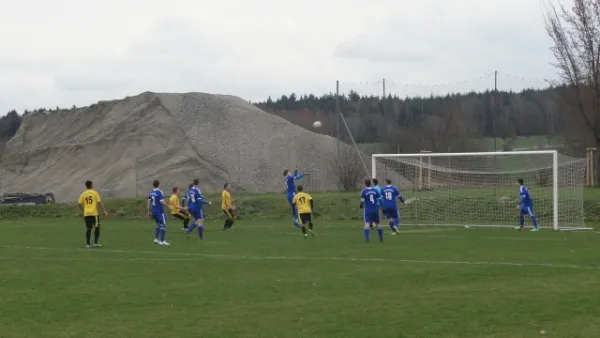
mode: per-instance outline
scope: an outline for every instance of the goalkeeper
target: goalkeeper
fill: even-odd
[[[528,215],[531,220],[534,228],[530,231],[538,232],[539,230],[537,222],[537,218],[533,212],[533,201],[527,189],[524,185],[524,180],[520,178],[516,181],[519,188],[520,202],[517,208],[520,209],[520,213],[519,218],[520,226],[515,229],[519,230],[523,230],[524,226],[524,216]]]

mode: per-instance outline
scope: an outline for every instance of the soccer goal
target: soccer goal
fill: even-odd
[[[487,152],[459,153],[434,153],[424,152],[412,154],[372,154],[372,177],[377,177],[382,184],[387,177],[398,187],[406,200],[406,204],[401,211],[402,224],[415,225],[448,225],[510,227],[517,226],[519,213],[517,206],[520,196],[516,183],[517,179],[522,178],[534,202],[534,212],[537,216],[540,227],[558,230],[586,230],[591,228],[585,226],[583,208],[583,186],[587,161],[560,155],[556,150],[542,151]],[[526,218],[526,227],[532,223]]]

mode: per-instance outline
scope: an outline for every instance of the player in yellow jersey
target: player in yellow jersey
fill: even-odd
[[[223,230],[230,230],[235,221],[236,217],[235,212],[235,207],[233,204],[234,200],[232,200],[231,193],[231,186],[228,182],[224,184],[224,189],[222,193],[222,210],[226,218],[224,225]]]
[[[102,202],[99,194],[94,190],[92,181],[89,180],[85,182],[86,189],[80,196],[78,202],[79,207],[83,214],[86,228],[86,247],[90,249],[91,229],[95,228],[94,237],[94,242],[93,247],[102,247],[98,242],[100,234],[100,225],[99,214],[97,205],[100,205],[105,216],[109,216]]]
[[[185,210],[180,203],[180,191],[178,187],[174,187],[172,190],[173,193],[168,202],[169,203],[169,207],[171,211],[171,215],[183,222],[183,226],[182,230],[185,231],[188,229],[189,221],[190,219],[188,214]]]
[[[314,209],[313,198],[307,193],[303,192],[303,186],[299,185],[296,188],[297,193],[293,198],[293,204],[298,212],[299,217],[301,225],[301,229],[306,239],[307,233],[306,226],[308,223],[309,227],[308,231],[314,238],[315,234],[313,231],[312,213]]]

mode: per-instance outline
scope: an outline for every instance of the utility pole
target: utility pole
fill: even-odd
[[[494,74],[494,96],[492,114],[492,131],[494,139],[494,151],[497,151],[497,144],[496,125],[497,105],[497,71],[495,71]]]
[[[339,114],[341,114],[340,110],[339,101],[339,80],[337,80],[336,83],[336,95],[335,99],[336,113],[336,133],[337,143],[336,141],[337,147],[337,158],[339,162],[340,156],[340,119]]]

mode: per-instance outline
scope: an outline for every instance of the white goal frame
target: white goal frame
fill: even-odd
[[[525,155],[552,155],[552,170],[553,210],[553,231],[564,230],[592,230],[592,228],[585,227],[581,228],[572,228],[560,229],[559,226],[559,171],[558,150],[543,150],[541,151],[521,151],[499,152],[476,152],[454,153],[438,153],[428,152],[397,154],[373,154],[371,160],[371,177],[377,177],[376,162],[378,158],[386,158],[390,159],[399,158],[417,158],[446,157],[465,157],[488,156],[502,156]]]

